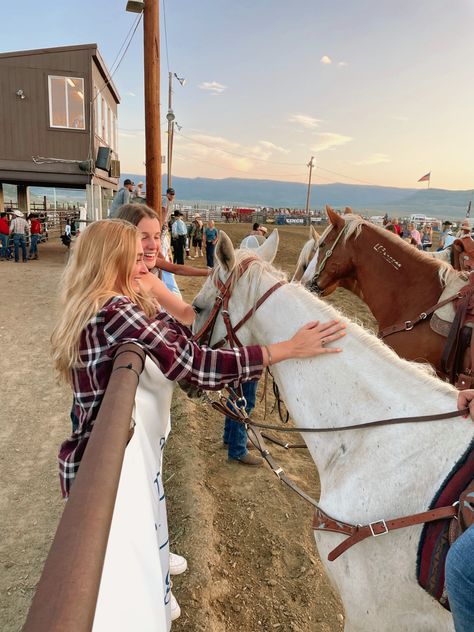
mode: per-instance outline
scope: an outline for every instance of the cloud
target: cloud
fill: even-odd
[[[228,87],[215,81],[211,81],[213,82],[202,82],[198,87],[202,90],[207,91],[214,95],[222,94],[227,88]]]
[[[348,66],[348,62],[342,61],[341,61],[337,63],[338,67],[346,67]]]
[[[318,128],[321,120],[307,115],[301,114],[293,114],[287,119],[291,122],[296,123],[308,129]]]
[[[318,140],[317,144],[311,147],[311,151],[320,152],[327,150],[333,150],[337,147],[344,145],[353,140],[353,138],[348,136],[329,132],[327,133],[322,133],[318,134]]]
[[[367,166],[385,163],[392,162],[389,156],[385,154],[381,153],[374,153],[366,158],[359,161],[352,163],[359,166]]]
[[[126,131],[119,130],[118,132],[118,136],[124,138],[135,138],[139,135],[137,133],[133,133]]]
[[[269,165],[265,163],[275,151],[286,152],[285,148],[279,147],[268,141],[260,141],[254,145],[246,145],[218,136],[214,136],[203,133],[196,133],[184,138],[179,135],[175,136],[175,143],[179,145],[179,154],[183,156],[187,155],[194,160],[200,160],[204,163],[212,164],[217,167],[234,169],[246,173],[253,172],[257,169],[269,169]]]
[[[280,146],[278,146],[269,141],[263,140],[262,140],[258,143],[269,150],[277,151],[281,153],[289,153],[289,150],[286,149]]]
[[[332,61],[330,57],[326,55],[324,55],[320,60],[320,62],[324,65],[328,65],[332,63]]]
[[[125,91],[125,96],[136,97],[136,94],[130,91],[126,92]]]

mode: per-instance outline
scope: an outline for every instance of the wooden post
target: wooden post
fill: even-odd
[[[159,0],[146,0],[144,8],[144,79],[145,113],[146,157],[146,184],[147,204],[156,211],[161,220],[162,210],[161,149],[160,122],[160,49],[159,26]]]
[[[310,224],[311,223],[309,217],[309,206],[310,200],[311,184],[312,170],[314,165],[313,164],[314,157],[312,156],[307,166],[309,167],[309,176],[307,193],[306,206],[306,214],[308,218],[308,223]]]

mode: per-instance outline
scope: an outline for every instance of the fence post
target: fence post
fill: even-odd
[[[70,629],[76,632],[89,632],[92,628],[103,566],[125,449],[129,439],[131,417],[139,375],[143,369],[145,360],[145,351],[134,343],[120,346],[116,354],[110,379],[76,479],[66,505],[32,602],[24,628],[24,632],[63,632]]]

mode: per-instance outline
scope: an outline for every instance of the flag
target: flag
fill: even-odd
[[[430,178],[431,172],[428,172],[428,173],[421,177],[418,181],[419,182],[430,181]]]

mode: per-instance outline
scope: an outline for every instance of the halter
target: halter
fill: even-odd
[[[267,299],[273,292],[283,285],[288,281],[279,281],[269,288],[260,298],[256,303],[235,326],[232,325],[228,308],[232,292],[233,283],[240,279],[253,262],[259,260],[254,255],[241,261],[240,264],[233,269],[225,283],[220,280],[217,274],[214,277],[214,283],[218,291],[214,305],[208,318],[199,331],[194,335],[192,339],[202,345],[210,343],[219,312],[222,310],[222,315],[227,333],[225,337],[212,346],[215,348],[221,348],[227,342],[234,347],[240,347],[244,346],[237,337],[236,333],[251,317],[255,312]]]
[[[317,282],[320,275],[324,269],[326,264],[327,260],[333,255],[335,248],[342,236],[346,234],[348,229],[348,225],[346,222],[341,231],[332,245],[332,247],[327,250],[312,279],[310,289],[316,293],[321,294],[323,290],[319,287]],[[325,244],[323,242],[319,244],[319,250]]]

